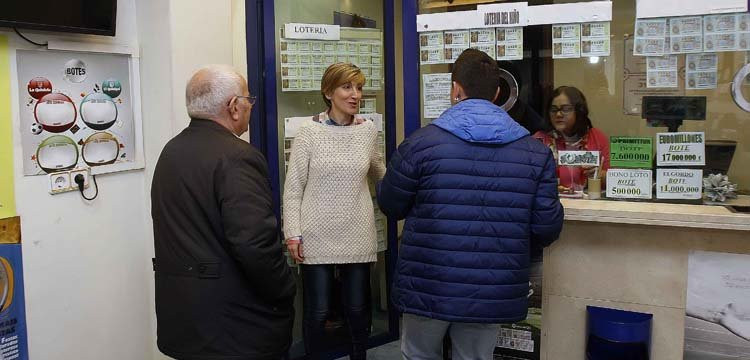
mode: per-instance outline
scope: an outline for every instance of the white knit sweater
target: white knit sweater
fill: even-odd
[[[301,236],[303,245],[304,264],[331,264],[376,262],[377,242],[372,200],[367,179],[368,175],[374,180],[380,180],[386,172],[382,154],[378,149],[376,128],[372,121],[366,121],[362,124],[346,126],[330,126],[310,120],[300,127],[294,140],[286,178],[283,198],[285,238]]]

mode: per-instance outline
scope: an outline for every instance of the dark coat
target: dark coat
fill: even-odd
[[[266,162],[262,154],[214,121],[193,119],[187,128],[166,144],[156,166],[151,191],[155,254],[155,286],[158,348],[164,353],[178,359],[222,360],[231,359],[279,359],[290,346],[294,312],[292,304],[296,289],[292,276],[283,256],[276,218],[272,208],[272,199]]]
[[[405,220],[393,288],[393,301],[401,311],[445,321],[479,323],[512,323],[526,318],[530,251],[550,244],[559,236],[563,220],[563,209],[558,198],[554,159],[549,149],[536,140],[499,107],[485,100],[471,99],[463,101],[447,110],[432,124],[417,131],[401,144],[391,159],[386,175],[378,187],[378,200],[381,211],[390,216]]]

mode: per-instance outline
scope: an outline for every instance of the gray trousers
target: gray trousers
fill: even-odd
[[[500,324],[463,323],[442,321],[416,315],[404,313],[402,324],[401,353],[404,360],[443,360],[443,338],[448,332],[452,345],[452,360],[493,360],[493,351],[496,343]]]

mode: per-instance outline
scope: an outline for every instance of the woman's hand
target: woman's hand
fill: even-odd
[[[291,241],[287,240],[287,247],[288,251],[294,260],[298,263],[303,263],[304,261],[303,246],[301,242],[297,241]]]
[[[595,166],[584,166],[583,168],[582,166],[583,172],[587,178],[591,178],[593,177],[595,172],[596,172],[597,167]]]

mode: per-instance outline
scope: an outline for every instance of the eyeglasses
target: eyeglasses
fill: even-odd
[[[251,106],[255,104],[258,97],[251,95],[248,96],[236,96],[233,98],[246,98]],[[230,102],[231,104],[231,99]]]
[[[550,114],[557,114],[555,113],[561,112],[566,115],[571,113],[575,111],[575,107],[573,105],[567,104],[565,105],[561,105],[560,107],[554,106],[550,106],[549,111]]]

